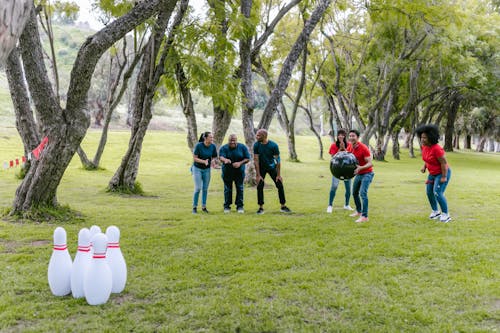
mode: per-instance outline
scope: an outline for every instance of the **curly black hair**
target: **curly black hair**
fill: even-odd
[[[439,140],[440,137],[439,130],[438,126],[433,124],[425,124],[420,126],[416,129],[416,133],[420,141],[422,133],[426,133],[428,140],[431,144],[437,144]]]

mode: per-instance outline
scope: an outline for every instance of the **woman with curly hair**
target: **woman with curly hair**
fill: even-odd
[[[451,170],[447,162],[443,148],[438,144],[439,136],[439,130],[436,125],[429,124],[420,126],[415,130],[421,144],[422,158],[425,163],[421,170],[423,174],[427,169],[429,173],[426,183],[426,192],[432,211],[429,218],[439,220],[445,223],[449,222],[451,218],[449,214],[447,202],[444,193],[451,177]],[[441,211],[438,210],[438,204],[440,205]]]

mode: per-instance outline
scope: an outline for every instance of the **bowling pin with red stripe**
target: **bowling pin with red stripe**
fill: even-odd
[[[112,285],[112,274],[106,259],[107,237],[102,233],[98,233],[91,238],[91,242],[93,247],[93,253],[91,261],[84,278],[84,285],[83,285],[85,297],[89,305],[98,305],[106,303],[110,297]]]
[[[87,270],[90,263],[91,258],[90,245],[90,232],[88,228],[82,228],[78,235],[78,249],[72,266],[71,275],[71,288],[72,294],[74,298],[80,298],[84,297],[83,283],[85,274]]]
[[[61,227],[57,227],[54,231],[53,237],[54,239],[54,243],[53,252],[50,259],[48,267],[48,281],[51,292],[56,296],[63,296],[68,295],[71,291],[71,276],[72,260],[67,248],[67,237],[65,229]]]
[[[124,290],[127,278],[127,266],[120,248],[119,242],[120,236],[120,231],[118,227],[114,226],[109,226],[106,230],[106,235],[108,239],[107,260],[109,265],[112,272],[112,293],[119,293]]]

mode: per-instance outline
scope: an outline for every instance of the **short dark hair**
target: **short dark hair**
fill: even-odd
[[[338,129],[337,134],[337,135],[342,134],[346,135],[347,134],[346,130],[341,128],[342,129]]]
[[[427,136],[428,140],[431,144],[437,144],[439,140],[440,135],[438,126],[433,124],[425,124],[420,126],[416,129],[416,133],[419,140],[421,139],[422,132],[423,134],[424,132]]]
[[[351,133],[355,133],[358,138],[360,136],[360,132],[359,131],[355,129],[352,129],[348,132]]]

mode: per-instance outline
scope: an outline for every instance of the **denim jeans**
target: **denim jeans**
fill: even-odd
[[[363,214],[361,215],[368,218],[368,188],[372,181],[374,176],[374,172],[370,172],[364,174],[358,175],[357,174],[353,182],[353,194],[354,200],[356,207],[356,212]]]
[[[435,175],[428,175],[428,178],[426,182],[426,191],[429,202],[433,211],[438,211],[438,203],[441,208],[442,213],[448,214],[448,210],[447,201],[444,195],[447,186],[451,176],[451,169],[448,169],[446,182],[440,184],[441,174]]]
[[[207,197],[211,174],[211,168],[203,169],[199,168],[193,165],[192,170],[193,177],[195,188],[194,186],[193,207],[197,207],[198,205],[200,190],[202,193],[202,207],[206,207]]]
[[[235,185],[236,193],[235,204],[237,208],[243,208],[243,189],[244,175],[244,171],[240,168],[236,169],[228,168],[227,170],[223,170],[222,174],[222,178],[224,183],[224,208],[229,209],[232,203],[232,195],[233,181]]]
[[[340,180],[336,177],[332,177],[332,181],[329,198],[329,206],[332,206]],[[343,181],[345,186],[345,206],[348,206],[349,204],[351,193],[351,179],[347,179]]]
[[[267,172],[270,175],[274,182],[278,190],[278,194],[280,203],[283,206],[286,202],[284,190],[283,183],[279,181],[277,181],[277,173],[276,169],[266,170],[261,167],[260,172],[263,179],[265,178]],[[261,180],[257,187],[258,201],[258,205],[263,205],[264,203],[264,180]]]

